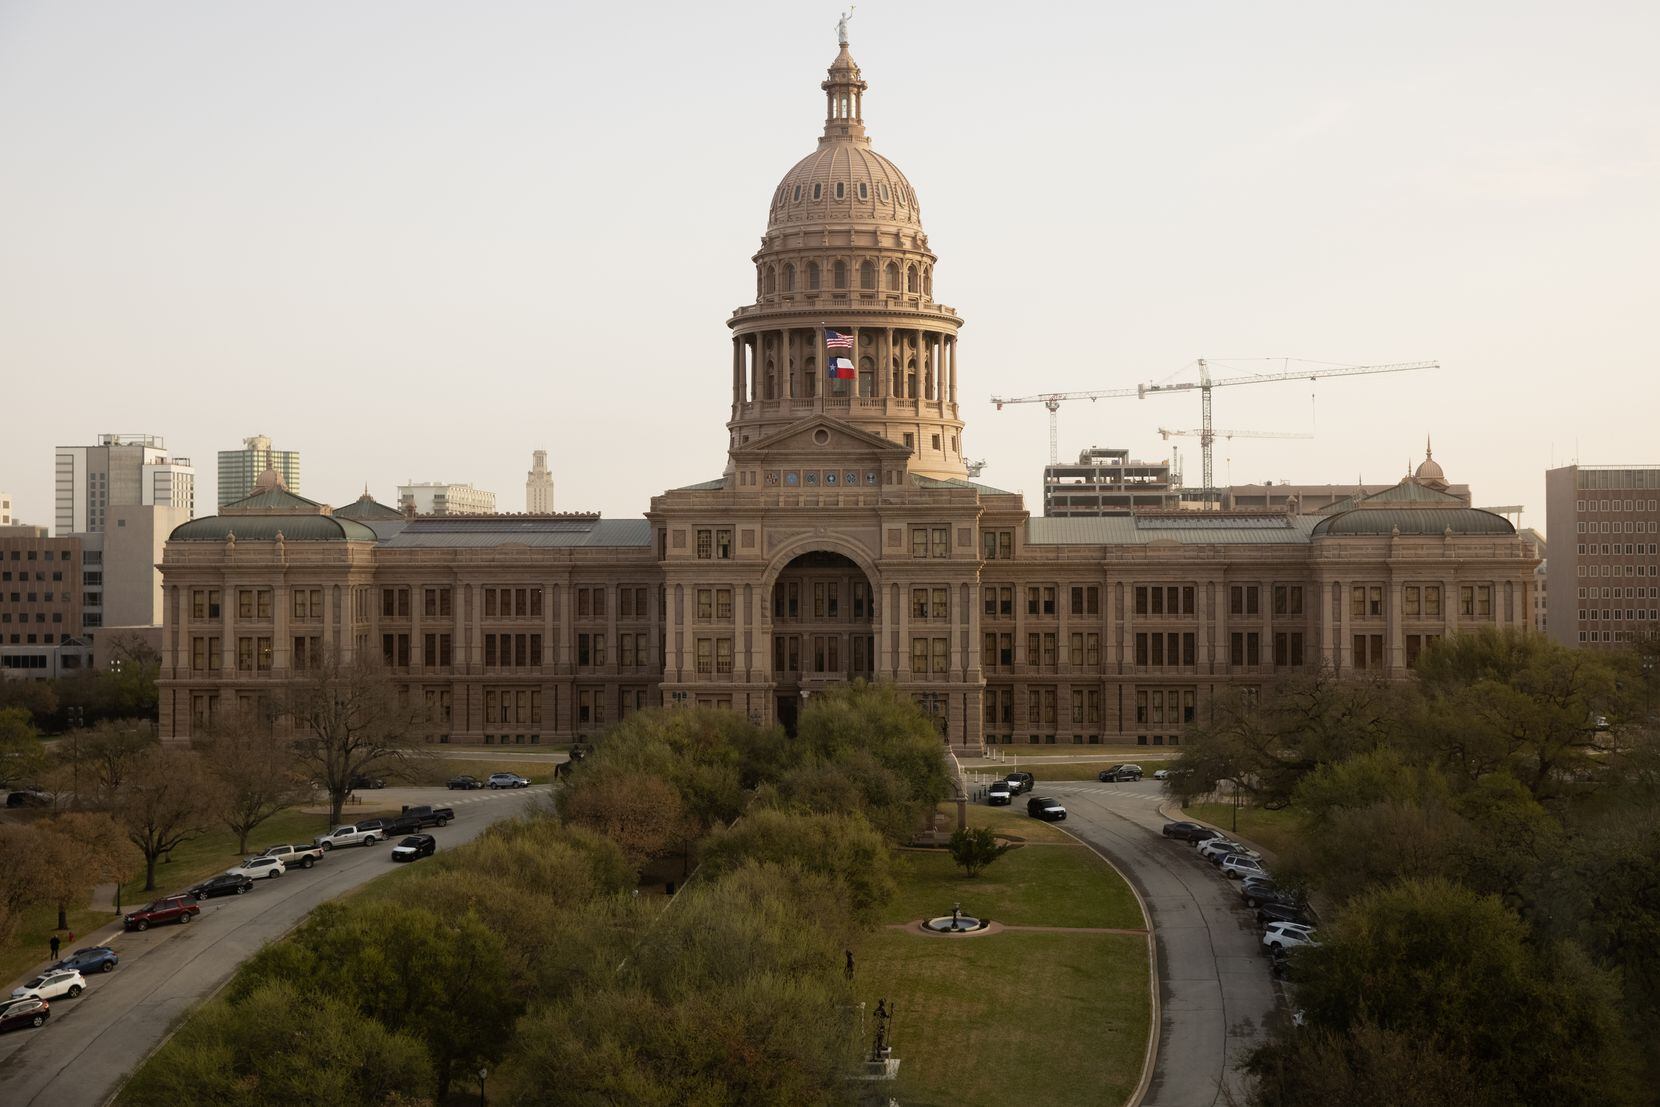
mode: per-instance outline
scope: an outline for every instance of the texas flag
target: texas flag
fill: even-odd
[[[827,359],[827,374],[829,379],[838,380],[856,380],[856,370],[854,364],[850,359],[841,357]]]

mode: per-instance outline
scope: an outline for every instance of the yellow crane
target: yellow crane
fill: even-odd
[[[1306,369],[1212,378],[1207,359],[1198,359],[1197,364],[1199,380],[1141,384],[1134,388],[1090,391],[1044,393],[1019,397],[992,397],[992,402],[1000,412],[1007,403],[1043,403],[1050,414],[1050,464],[1057,462],[1057,413],[1061,403],[1068,400],[1122,398],[1134,397],[1144,399],[1152,395],[1199,391],[1201,395],[1202,425],[1197,432],[1201,442],[1204,502],[1209,503],[1213,500],[1213,443],[1218,434],[1230,436],[1229,432],[1216,432],[1212,422],[1212,389],[1217,388],[1306,379],[1313,380],[1328,378],[1401,372],[1440,368],[1437,361],[1319,367],[1314,362]],[[1233,437],[1280,437],[1273,432],[1231,432]],[[1295,359],[1272,359],[1288,365]],[[1167,432],[1160,430],[1165,435],[1190,432]]]

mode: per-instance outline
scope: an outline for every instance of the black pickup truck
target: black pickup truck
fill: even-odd
[[[428,827],[443,827],[455,816],[451,807],[436,807],[429,805],[403,806],[400,816],[386,821],[385,832],[387,836],[412,833]]]

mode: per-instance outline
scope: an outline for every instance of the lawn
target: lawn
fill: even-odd
[[[953,904],[961,902],[965,913],[1010,924],[1074,927],[1141,928],[1144,924],[1135,895],[1107,864],[1084,846],[1072,844],[1031,844],[1010,851],[974,878],[968,879],[945,851],[913,850],[898,854],[901,890],[886,912],[885,921],[900,922],[950,913]]]
[[[1040,787],[1044,782],[1094,780],[1101,770],[1124,763],[1141,765],[1148,778],[1155,770],[1166,767],[1167,761],[1130,757],[1114,760],[1098,760],[1074,762],[1046,762],[1034,759],[1022,758],[1015,762],[970,765],[965,768],[969,774],[988,774],[993,778],[1000,778],[1017,769],[1033,773]]]
[[[1300,834],[1299,815],[1291,809],[1269,810],[1251,806],[1242,806],[1237,809],[1237,835],[1276,854],[1287,848]],[[1186,814],[1234,834],[1236,810],[1230,802],[1191,804],[1184,809]]]
[[[396,778],[388,776],[388,785],[404,784],[438,786],[457,776],[470,775],[484,782],[494,772],[514,772],[531,780],[533,784],[547,783],[553,771],[553,765],[547,757],[529,757],[518,759],[505,755],[469,760],[450,758],[426,758],[400,769]]]
[[[931,937],[884,925],[859,944],[856,984],[868,1011],[879,997],[896,1006],[891,1039],[901,1066],[895,1096],[909,1106],[1002,1105],[1024,1098],[1064,1107],[1123,1103],[1139,1082],[1149,1029],[1148,940],[1140,935],[1010,930],[964,938]],[[1027,841],[969,880],[944,851],[906,850],[896,857],[900,891],[884,913],[884,922],[895,923],[948,913],[958,901],[966,912],[1012,926],[1140,928],[1145,924],[1132,891],[1103,860],[1053,827],[1007,809],[970,805],[968,821]]]

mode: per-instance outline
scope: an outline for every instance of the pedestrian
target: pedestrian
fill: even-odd
[[[853,953],[850,949],[845,951],[846,958],[845,973],[846,978],[851,981],[854,977],[855,972],[854,957]]]
[[[58,960],[61,944],[59,937],[54,933],[49,940],[50,954],[54,962]]]

